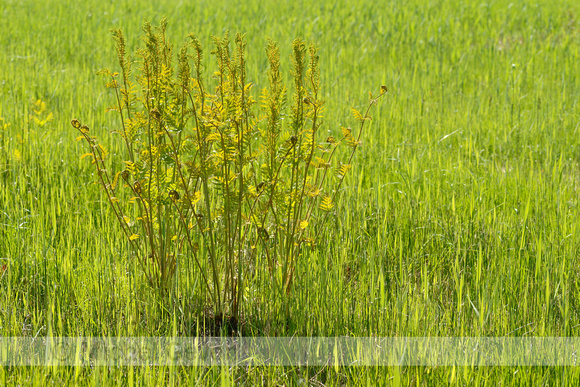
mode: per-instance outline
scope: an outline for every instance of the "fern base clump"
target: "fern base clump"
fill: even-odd
[[[370,109],[386,91],[384,85],[378,97],[372,97],[364,115],[352,109],[360,124],[356,131],[344,127],[340,136],[320,138],[324,103],[321,99],[317,47],[298,38],[293,41],[292,72],[294,83],[289,101],[280,71],[280,55],[277,45],[270,40],[267,45],[269,87],[263,90],[258,100],[254,99],[252,84],[247,80],[244,36],[237,34],[232,44],[227,36],[213,39],[216,68],[211,79],[206,80],[202,63],[204,52],[198,39],[191,34],[177,53],[174,65],[174,50],[166,35],[166,23],[164,19],[157,28],[146,23],[143,28],[145,45],[133,55],[127,54],[125,38],[121,30],[113,30],[120,72],[102,71],[115,95],[115,105],[110,108],[118,113],[120,120],[119,135],[125,150],[124,170],[112,171],[108,165],[108,152],[88,128],[76,119],[71,122],[89,147],[87,155],[95,166],[98,179],[119,222],[122,232],[150,285],[166,295],[175,284],[175,276],[180,260],[193,260],[196,271],[188,274],[198,279],[203,289],[199,296],[211,305],[214,315],[237,321],[242,310],[247,279],[264,268],[277,295],[282,298],[291,295],[298,260],[303,257],[304,248],[316,245],[316,238],[335,206],[340,186],[351,165],[353,155],[358,146]],[[337,149],[343,145],[350,148],[345,162],[336,162]]]

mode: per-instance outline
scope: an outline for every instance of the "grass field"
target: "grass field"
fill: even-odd
[[[287,322],[258,285],[249,296],[243,318],[247,334],[281,336],[577,336],[580,331],[580,146],[580,4],[575,1],[441,1],[373,2],[353,1],[209,2],[123,0],[108,4],[99,1],[5,0],[0,3],[0,247],[0,331],[3,336],[194,336],[199,330],[194,284],[188,279],[194,263],[184,263],[177,274],[180,287],[170,303],[160,301],[145,284],[136,263],[127,259],[129,250],[88,161],[79,158],[85,152],[69,120],[82,117],[110,148],[112,156],[124,150],[109,132],[118,125],[117,117],[104,112],[114,97],[95,72],[117,64],[109,29],[123,27],[130,47],[136,47],[144,19],[155,23],[167,15],[169,36],[178,46],[191,31],[209,48],[211,36],[244,31],[248,44],[248,79],[260,89],[267,85],[266,36],[279,43],[287,81],[292,38],[300,36],[320,47],[323,95],[327,103],[324,129],[336,134],[342,125],[352,125],[350,106],[363,109],[369,91],[377,92],[383,83],[390,91],[372,113],[373,118],[345,183],[336,218],[323,233],[325,242],[300,261]],[[141,367],[130,368],[2,367],[0,379],[4,385],[142,384],[354,385],[516,384],[527,385],[579,384],[580,373],[576,367],[233,367],[197,368]]]

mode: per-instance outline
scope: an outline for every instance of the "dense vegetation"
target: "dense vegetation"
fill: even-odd
[[[371,3],[348,1],[271,3],[249,2],[121,2],[6,1],[0,3],[0,118],[0,330],[3,336],[193,336],[204,329],[189,273],[196,263],[191,260],[175,272],[181,288],[168,301],[150,290],[136,260],[127,259],[131,250],[101,189],[94,183],[97,178],[69,121],[81,117],[121,167],[124,145],[112,131],[119,129],[119,117],[105,111],[115,98],[96,71],[115,66],[116,54],[109,29],[120,27],[126,32],[128,49],[134,50],[144,19],[156,24],[165,14],[169,20],[167,34],[174,43],[194,32],[204,47],[211,47],[211,35],[246,33],[247,80],[259,91],[268,86],[267,36],[279,44],[284,82],[290,86],[291,39],[298,35],[320,47],[321,99],[325,100],[324,130],[338,138],[342,127],[355,126],[350,107],[363,111],[370,91],[376,94],[380,84],[390,89],[375,110],[341,189],[340,209],[319,237],[326,242],[306,251],[297,265],[292,296],[283,308],[270,302],[270,295],[258,289],[249,295],[242,322],[245,334],[288,336],[577,336],[580,322],[578,205],[580,98],[580,7],[575,1],[543,2],[416,1]],[[275,384],[307,382],[334,385],[361,383],[489,383],[554,384],[579,382],[575,368],[540,367],[264,368],[2,368],[0,377],[5,384],[139,383]],[[210,55],[206,55],[206,68],[212,68]]]

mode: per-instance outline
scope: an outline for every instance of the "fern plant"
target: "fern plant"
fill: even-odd
[[[203,49],[198,39],[191,34],[177,54],[175,66],[173,48],[166,36],[167,23],[164,18],[157,28],[145,23],[143,29],[145,45],[132,56],[127,53],[125,37],[119,28],[113,31],[120,72],[102,71],[115,95],[115,105],[109,108],[119,114],[120,126],[116,132],[123,141],[126,155],[124,170],[113,172],[108,167],[108,152],[86,126],[76,119],[71,122],[88,146],[88,155],[96,168],[98,180],[106,195],[132,251],[151,286],[165,294],[173,287],[178,261],[182,259],[192,259],[205,290],[200,296],[210,302],[215,315],[237,320],[241,313],[244,287],[251,270],[261,270],[252,264],[263,257],[272,282],[282,297],[290,296],[297,265],[305,246],[315,246],[317,231],[321,230],[335,206],[340,186],[349,169],[371,108],[386,91],[384,85],[379,95],[371,98],[365,114],[353,111],[360,124],[356,133],[344,127],[339,137],[320,138],[324,103],[320,95],[320,75],[317,48],[299,38],[293,41],[292,62],[294,84],[289,104],[280,71],[280,55],[276,43],[269,41],[267,47],[269,86],[262,91],[258,101],[253,98],[253,85],[247,80],[244,36],[238,33],[232,43],[227,35],[213,38],[216,69],[211,79],[206,81],[203,65]],[[336,162],[337,149],[344,144],[352,149],[345,163]],[[129,192],[125,200],[119,190]]]

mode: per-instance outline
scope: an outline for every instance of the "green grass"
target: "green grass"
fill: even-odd
[[[170,305],[160,303],[146,287],[136,264],[127,260],[128,246],[119,236],[116,221],[97,185],[91,164],[79,158],[84,151],[68,121],[80,116],[111,148],[111,154],[123,150],[108,132],[117,126],[116,116],[103,113],[113,97],[95,71],[116,64],[109,29],[120,26],[126,31],[129,46],[135,47],[143,19],[157,23],[164,14],[170,20],[168,32],[177,45],[192,31],[208,48],[211,34],[220,35],[226,30],[245,32],[248,43],[248,78],[260,89],[266,86],[265,37],[278,40],[287,72],[292,38],[298,34],[320,46],[323,93],[326,100],[326,129],[336,134],[342,125],[354,125],[349,107],[362,108],[368,92],[387,84],[390,93],[372,113],[374,119],[356,155],[354,168],[344,185],[339,214],[325,232],[326,242],[299,264],[289,322],[282,321],[258,275],[245,312],[247,331],[257,335],[338,336],[578,336],[580,325],[580,223],[578,195],[580,172],[580,5],[574,1],[509,1],[359,2],[348,0],[321,2],[292,1],[261,5],[258,1],[236,2],[119,1],[111,4],[95,1],[3,1],[0,6],[0,117],[10,124],[0,143],[0,256],[8,268],[0,277],[0,331],[3,336],[160,336],[195,335],[199,330],[195,292],[199,285],[188,281],[188,262],[179,271],[180,292]],[[295,384],[318,381],[327,385],[378,384],[577,384],[580,374],[576,368],[532,367],[275,368],[20,368],[0,368],[0,379],[5,384],[210,384]],[[29,120],[35,100],[42,99],[55,119],[42,127]]]

